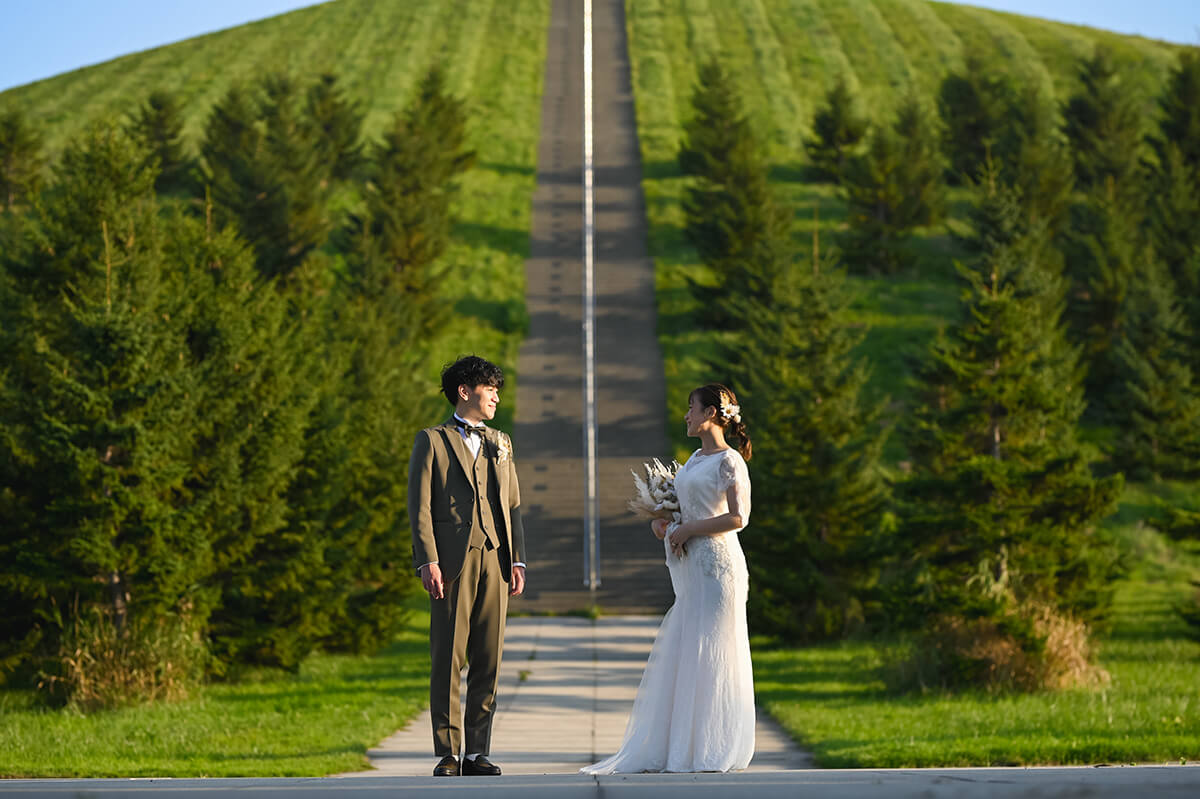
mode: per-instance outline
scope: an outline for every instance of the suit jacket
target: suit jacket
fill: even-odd
[[[461,572],[473,527],[478,524],[476,491],[471,478],[475,460],[451,418],[446,423],[420,431],[416,436],[409,465],[408,507],[412,532],[414,569],[427,563],[438,562],[445,580],[455,580]],[[504,580],[511,581],[512,562],[526,562],[518,480],[510,438],[501,431],[490,428],[485,432],[478,457],[490,459],[492,478],[498,482],[499,507],[491,506],[492,517],[505,529],[491,531],[507,542],[507,556],[500,559]],[[477,501],[490,502],[489,497],[483,495]]]

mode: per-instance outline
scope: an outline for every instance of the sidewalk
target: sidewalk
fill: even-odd
[[[575,774],[580,767],[598,761],[619,749],[629,712],[660,620],[656,617],[625,616],[591,619],[572,617],[516,617],[508,620],[491,757],[508,775]],[[343,776],[429,776],[437,759],[433,757],[429,715],[427,711],[367,754],[376,770]],[[756,754],[749,771],[811,768],[811,761],[765,713],[760,712],[756,738]]]

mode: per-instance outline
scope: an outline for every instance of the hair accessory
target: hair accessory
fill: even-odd
[[[729,401],[722,394],[721,401],[720,412],[723,419],[737,423],[741,423],[740,406]]]

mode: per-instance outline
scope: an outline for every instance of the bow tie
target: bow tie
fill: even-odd
[[[483,425],[474,426],[460,421],[456,419],[455,424],[458,429],[468,434],[474,434],[482,437],[484,432],[487,428]]]

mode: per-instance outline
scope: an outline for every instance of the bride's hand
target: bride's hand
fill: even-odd
[[[651,528],[654,535],[660,540],[664,538],[669,523],[664,519],[654,519],[651,524]]]
[[[690,536],[686,531],[686,525],[680,524],[673,530],[668,538],[672,551],[677,557],[682,557],[686,552],[686,543]]]

